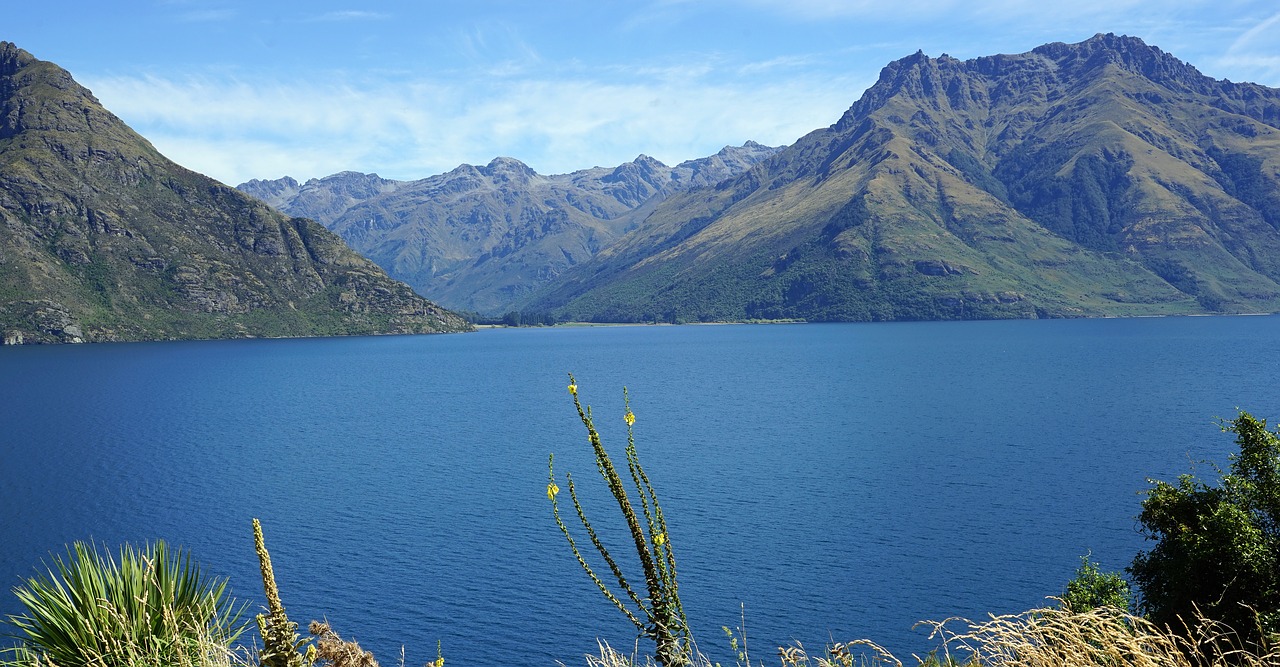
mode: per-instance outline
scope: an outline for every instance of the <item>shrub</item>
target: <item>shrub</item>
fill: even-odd
[[[1157,543],[1149,552],[1140,552],[1128,570],[1141,593],[1141,609],[1157,624],[1183,628],[1185,621],[1200,614],[1235,629],[1255,646],[1280,629],[1280,438],[1267,428],[1266,422],[1241,411],[1235,420],[1223,424],[1223,430],[1235,433],[1240,452],[1231,456],[1230,472],[1219,471],[1219,483],[1212,487],[1187,474],[1180,477],[1176,485],[1157,481],[1143,502],[1140,521],[1147,538]]]
[[[1128,582],[1118,573],[1102,573],[1098,564],[1090,561],[1087,554],[1081,557],[1081,564],[1072,580],[1068,582],[1061,600],[1062,608],[1074,612],[1083,612],[1104,606],[1108,606],[1127,612],[1130,608],[1130,588]]]
[[[242,609],[225,595],[226,580],[208,578],[182,549],[172,551],[160,540],[140,549],[127,545],[120,548],[118,561],[88,544],[77,542],[69,547],[66,557],[56,556],[46,575],[31,578],[14,590],[27,613],[10,617],[21,643],[14,651],[13,666],[57,665],[67,667],[91,664],[102,667],[200,667],[230,664],[230,646],[246,627],[240,621]]]

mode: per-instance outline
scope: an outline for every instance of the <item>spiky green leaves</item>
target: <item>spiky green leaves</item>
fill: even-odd
[[[70,545],[65,556],[55,556],[45,574],[31,578],[14,590],[27,612],[10,618],[21,642],[16,654],[16,664],[99,665],[106,667],[149,665],[194,666],[224,662],[230,645],[246,627],[240,620],[242,610],[226,594],[226,580],[207,577],[182,549],[172,550],[162,541],[139,548],[127,545],[121,547],[117,558],[81,541]]]

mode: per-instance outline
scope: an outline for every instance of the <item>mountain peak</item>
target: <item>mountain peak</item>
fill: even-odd
[[[532,178],[539,175],[534,170],[520,160],[509,157],[500,156],[495,158],[485,167],[478,170],[483,174],[496,182],[507,183],[526,183]]]
[[[14,43],[6,41],[0,41],[0,76],[10,76],[14,74],[21,68],[25,66],[38,61],[29,53],[15,45]]]
[[[1280,126],[1280,89],[1211,80],[1176,58],[1133,37],[1103,33],[1075,44],[1048,44],[1026,53],[961,60],[917,52],[886,65],[877,81],[834,126],[815,131],[733,179],[684,196],[667,198],[649,209],[637,230],[560,279],[530,304],[571,319],[608,321],[771,318],[838,319],[922,319],[1276,311],[1280,296],[1280,181],[1271,167]]]
[[[851,122],[886,104],[890,98],[899,95],[925,103],[937,110],[944,104],[962,108],[972,101],[972,77],[979,76],[992,80],[1010,77],[1014,71],[1022,72],[1008,81],[1069,79],[1081,81],[1105,75],[1107,66],[1145,78],[1172,91],[1206,91],[1213,81],[1190,65],[1136,37],[1111,33],[1099,33],[1084,41],[1072,44],[1058,42],[1042,45],[1027,53],[987,56],[961,61],[944,54],[935,59],[920,51],[892,62],[883,68],[877,81],[849,110],[837,124],[837,128],[847,128]]]
[[[503,156],[499,156],[492,159],[486,168],[492,170],[506,170],[523,171],[531,173],[536,173],[523,162],[515,158]]]
[[[668,167],[663,162],[645,154],[639,154],[632,162],[632,163],[646,168],[651,170],[656,169],[664,169]]]
[[[1038,47],[1031,52],[1051,59],[1062,68],[1079,68],[1081,73],[1099,70],[1110,64],[1145,77],[1154,82],[1174,90],[1201,89],[1209,79],[1192,66],[1136,37],[1111,33],[1100,33],[1077,44],[1052,43]]]

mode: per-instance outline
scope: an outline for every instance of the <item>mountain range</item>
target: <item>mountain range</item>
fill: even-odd
[[[1280,90],[1215,79],[1138,38],[1101,34],[1077,44],[1050,43],[1026,53],[961,60],[915,54],[892,63],[839,120],[779,149],[750,142],[671,167],[643,154],[629,163],[546,177],[508,156],[412,182],[350,172],[300,183],[290,178],[245,183],[236,190],[173,163],[108,111],[64,70],[0,41],[0,328],[5,342],[58,342],[449,331],[469,328],[461,318],[416,294],[410,286],[454,308],[482,313],[537,312],[554,319],[597,321],[885,320],[1273,312],[1280,308]]]
[[[283,211],[315,216],[394,275],[450,305],[481,311],[510,309],[552,312],[560,319],[604,321],[707,321],[755,319],[874,320],[1272,312],[1280,306],[1280,91],[1259,85],[1216,80],[1136,37],[1101,34],[1077,44],[1052,43],[1025,53],[963,60],[917,53],[885,66],[877,82],[837,121],[780,150],[759,150],[736,164],[736,172],[665,188],[644,176],[661,166],[643,157],[614,169],[545,178],[507,158],[406,185],[351,174],[332,177],[348,184],[255,182],[241,188],[280,193]],[[612,191],[605,182],[629,184]]]
[[[68,342],[455,331],[471,328],[464,320],[417,295],[316,222],[281,214],[252,197],[173,163],[108,111],[63,69],[35,58],[9,42],[0,42],[0,327],[6,343]]]
[[[500,157],[483,166],[462,165],[447,173],[412,182],[383,179],[375,174],[345,172],[301,184],[289,177],[243,183],[238,188],[291,215],[313,218],[342,236],[351,246],[418,290],[450,308],[496,314],[512,308],[635,228],[637,220],[674,193],[710,186],[741,173],[779,150],[748,141],[742,147],[726,147],[713,156],[685,161],[672,168],[645,154],[614,168],[597,167],[560,175],[541,175],[517,159]]]

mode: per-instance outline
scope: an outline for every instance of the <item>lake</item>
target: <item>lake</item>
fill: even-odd
[[[8,590],[71,540],[92,540],[108,545],[161,539],[188,547],[207,572],[230,578],[235,594],[257,611],[263,603],[250,519],[261,518],[286,608],[299,624],[321,617],[392,666],[405,646],[407,666],[434,659],[438,639],[450,665],[580,665],[599,637],[624,650],[634,647],[635,632],[579,569],[552,517],[546,494],[548,453],[555,452],[557,473],[573,472],[590,516],[619,556],[628,550],[565,385],[572,371],[609,448],[620,457],[625,441],[622,386],[630,390],[639,454],[663,502],[678,563],[682,598],[702,650],[725,664],[734,661],[720,627],[745,625],[753,655],[770,663],[777,644],[872,638],[903,656],[932,647],[915,621],[1023,611],[1060,592],[1087,551],[1108,570],[1122,569],[1145,544],[1135,524],[1147,478],[1172,479],[1207,458],[1221,463],[1236,446],[1215,424],[1242,409],[1280,420],[1280,316],[986,322],[499,329],[464,335],[116,344],[0,348],[0,528],[0,584]],[[0,596],[0,614],[18,613],[16,598]]]

